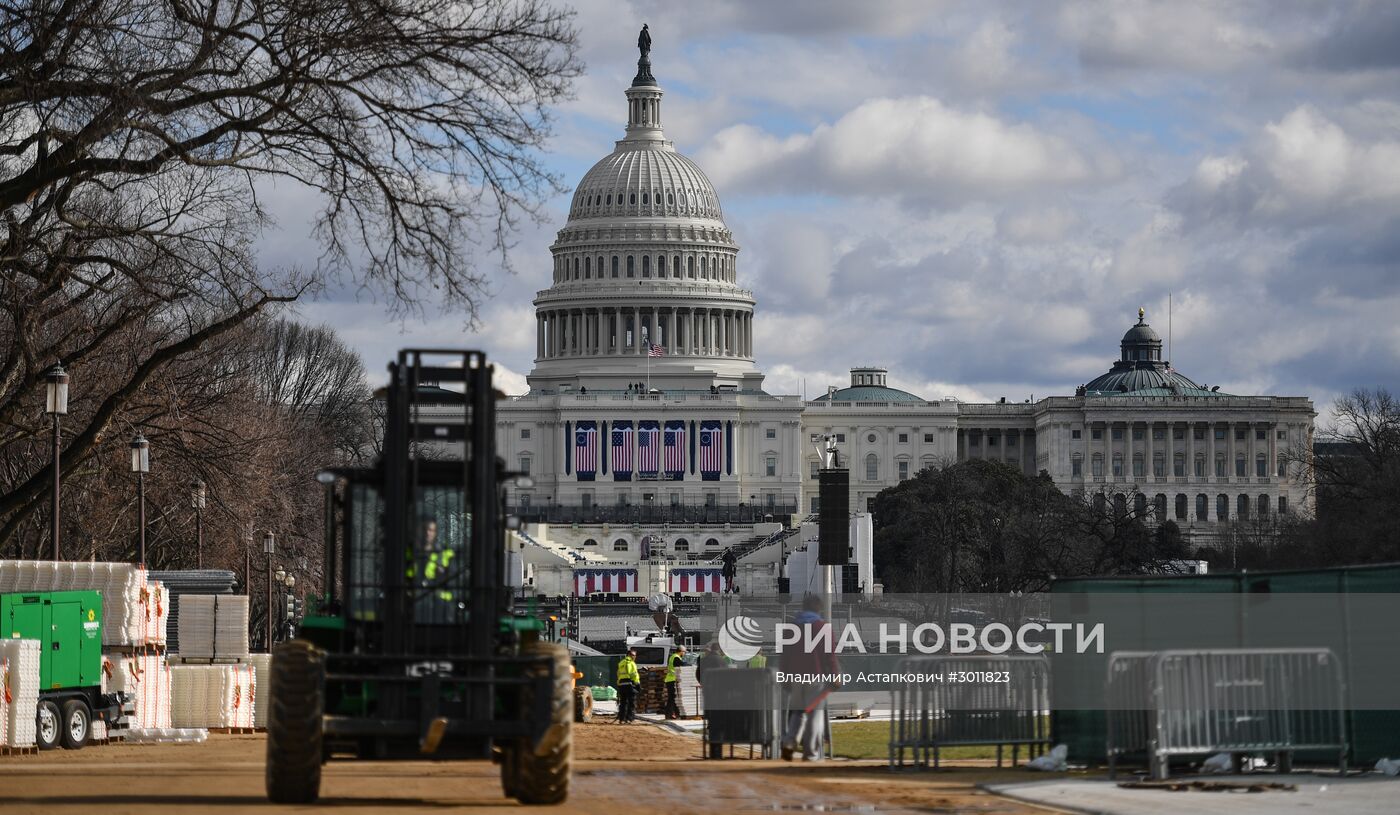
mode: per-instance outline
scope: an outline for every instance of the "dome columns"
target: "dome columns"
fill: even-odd
[[[752,359],[752,311],[720,307],[676,306],[658,304],[618,306],[605,305],[539,309],[537,315],[537,360],[585,357],[647,355],[650,344],[660,345],[668,356]]]

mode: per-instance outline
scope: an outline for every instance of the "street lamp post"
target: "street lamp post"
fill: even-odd
[[[131,469],[136,474],[138,483],[138,563],[144,567],[146,563],[146,524],[144,478],[149,469],[149,441],[139,432],[130,444],[131,454]]]
[[[266,558],[266,582],[267,606],[266,639],[268,654],[272,651],[274,625],[273,594],[273,572],[272,567],[275,550],[275,535],[269,531],[263,536],[263,548]]]
[[[203,569],[203,546],[202,513],[206,506],[207,495],[205,483],[197,478],[191,485],[191,503],[196,515],[196,534],[197,538],[196,553],[196,565],[198,569]]]
[[[52,525],[52,560],[60,561],[61,489],[61,432],[60,417],[67,413],[69,377],[61,364],[55,364],[47,376],[46,399],[46,413],[52,416],[53,457]]]
[[[287,575],[285,569],[279,566],[274,573],[274,577],[278,586],[275,615],[270,608],[269,613],[277,619],[274,631],[274,639],[280,635],[285,619],[285,610],[286,596],[284,591]]]

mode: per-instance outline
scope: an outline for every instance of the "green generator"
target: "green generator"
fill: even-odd
[[[40,644],[40,667],[36,741],[40,749],[66,748],[79,749],[89,741],[92,720],[100,720],[112,725],[118,722],[125,699],[122,693],[103,694],[101,690],[102,657],[102,605],[100,593],[93,591],[58,591],[0,595],[0,637],[37,640]]]

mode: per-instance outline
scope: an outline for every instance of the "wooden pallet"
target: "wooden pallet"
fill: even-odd
[[[0,745],[0,756],[32,755],[37,754],[38,750],[37,746],[21,747],[13,747]]]
[[[207,729],[209,733],[228,734],[238,734],[242,735],[258,733],[258,728],[248,727],[212,727]]]

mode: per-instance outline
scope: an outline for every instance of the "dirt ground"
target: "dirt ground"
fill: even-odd
[[[216,735],[199,745],[118,745],[0,758],[0,812],[52,815],[97,811],[110,815],[192,812],[207,815],[249,811],[325,809],[348,813],[517,812],[523,807],[502,797],[497,768],[487,762],[332,762],[324,772],[321,801],[314,807],[270,807],[263,797],[263,737]],[[676,735],[653,725],[602,723],[576,726],[574,779],[567,805],[551,811],[599,815],[646,811],[679,815],[709,812],[834,812],[875,813],[924,812],[1017,815],[1044,811],[981,792],[973,785],[988,781],[1012,782],[1027,773],[976,769],[892,774],[874,762],[830,762],[807,765],[755,760],[702,761],[698,739]]]

